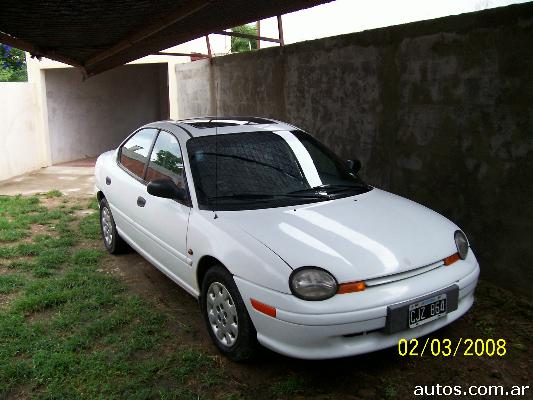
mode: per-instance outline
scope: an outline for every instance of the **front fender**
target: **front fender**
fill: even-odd
[[[188,236],[188,248],[193,250],[193,270],[197,271],[199,260],[204,256],[210,256],[217,259],[234,275],[261,286],[280,292],[291,294],[288,280],[292,270],[287,263],[265,245],[238,227],[222,217],[215,218],[215,212],[209,211],[195,210],[190,214]]]

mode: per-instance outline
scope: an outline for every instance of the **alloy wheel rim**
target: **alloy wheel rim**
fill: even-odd
[[[104,241],[107,246],[110,246],[112,242],[113,238],[113,228],[111,219],[111,215],[109,210],[106,206],[102,210],[102,216],[101,218],[103,235]]]
[[[238,337],[238,318],[235,304],[231,295],[225,286],[219,282],[213,282],[209,287],[207,293],[207,314],[209,322],[213,332],[219,343],[227,347],[234,345]]]

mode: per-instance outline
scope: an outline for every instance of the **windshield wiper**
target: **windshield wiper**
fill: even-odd
[[[327,195],[317,194],[319,193],[303,194],[290,193],[284,194],[265,194],[251,193],[249,194],[236,194],[228,195],[212,196],[208,197],[209,201],[221,199],[250,200],[260,200],[258,201],[266,200],[270,200],[275,198],[284,197],[295,198],[318,199],[326,199],[329,197]]]
[[[363,189],[364,190],[368,189],[368,185],[360,183],[362,184],[325,184],[305,189],[297,190],[289,193],[289,194],[308,193],[319,193],[322,191],[332,193],[332,194],[350,190],[358,189],[359,190]]]
[[[275,197],[273,195],[265,194],[233,194],[231,195],[209,196],[207,200],[224,199],[252,200],[259,199],[257,200],[266,199],[270,199]]]

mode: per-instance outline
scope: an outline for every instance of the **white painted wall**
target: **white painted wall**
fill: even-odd
[[[40,116],[35,87],[32,83],[23,82],[19,83],[0,83],[0,147],[1,151],[0,162],[0,181],[28,172],[38,169],[46,164],[44,156],[39,120]]]
[[[83,81],[81,73],[74,68],[58,68],[45,70],[46,99],[50,148],[50,162],[54,164],[98,155],[117,146],[129,133],[146,123],[168,117],[167,64],[137,64],[123,66],[95,76]]]

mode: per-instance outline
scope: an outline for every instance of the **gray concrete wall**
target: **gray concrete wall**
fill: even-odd
[[[82,81],[80,72],[72,68],[49,69],[45,71],[46,92],[51,158],[53,164],[98,155],[107,150],[114,148],[130,133],[143,124],[168,117],[168,109],[167,64],[137,64],[124,66]]]
[[[519,5],[329,38],[244,54],[227,56],[176,67],[180,117],[206,114],[255,115],[281,119],[306,129],[345,158],[358,157],[363,163],[362,175],[371,183],[424,204],[453,220],[465,230],[480,261],[483,277],[531,295],[533,247],[532,223],[533,139],[533,3]]]

